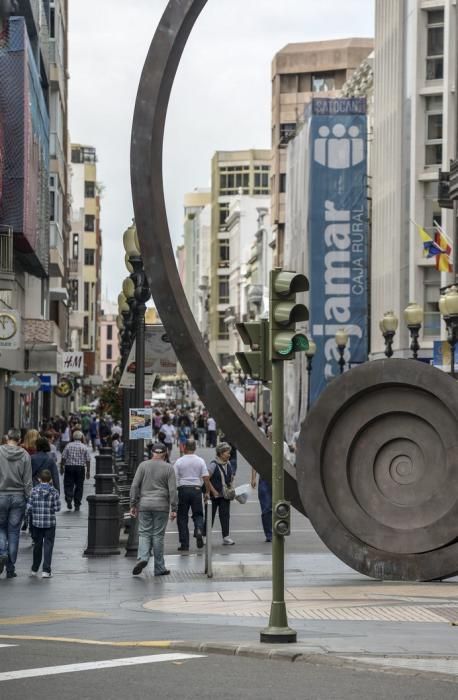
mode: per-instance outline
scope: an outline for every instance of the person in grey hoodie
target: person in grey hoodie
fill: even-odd
[[[32,489],[32,477],[31,460],[28,452],[18,445],[22,436],[19,430],[13,428],[8,431],[7,445],[0,445],[0,575],[6,567],[7,578],[16,578],[15,565],[17,557],[21,524],[24,516],[27,501]]]
[[[140,463],[133,480],[130,492],[131,516],[139,518],[139,535],[138,560],[131,574],[138,575],[147,566],[152,550],[154,555],[154,571],[156,576],[168,575],[170,571],[165,567],[164,556],[164,537],[169,515],[172,521],[176,518],[177,504],[177,492],[175,472],[173,466],[165,461],[167,454],[167,447],[161,443],[156,443],[152,449],[152,459]]]

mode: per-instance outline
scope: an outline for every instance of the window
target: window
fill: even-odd
[[[69,282],[69,287],[70,303],[73,310],[78,310],[79,304],[79,281],[76,279],[70,279]]]
[[[54,39],[56,35],[55,34],[55,6],[50,5],[49,16],[49,35],[51,39]]]
[[[90,301],[90,289],[89,282],[84,282],[84,310],[85,312],[89,311]]]
[[[225,276],[221,276],[223,277],[219,277],[218,284],[218,304],[229,304],[229,294],[230,296],[229,287],[229,277]]]
[[[229,340],[229,332],[227,324],[225,322],[225,311],[218,311],[218,340]]]
[[[279,181],[280,187],[280,193],[285,193],[286,191],[286,180],[287,178],[286,173],[280,173]]]
[[[109,324],[111,325],[107,325],[107,340],[112,340],[113,336],[113,325]]]
[[[225,268],[229,267],[230,255],[230,245],[229,240],[219,240],[219,255],[218,268]]]
[[[87,346],[89,343],[89,320],[87,316],[85,316],[83,320],[83,345]]]
[[[284,74],[280,76],[280,93],[293,93],[297,92],[297,74]]]
[[[224,228],[226,220],[229,215],[229,203],[220,203],[219,206],[219,226]]]
[[[423,331],[424,335],[429,337],[433,336],[440,337],[440,332],[441,320],[438,303],[440,295],[440,272],[436,270],[432,265],[424,268],[424,319]]]
[[[82,163],[82,153],[80,148],[72,148],[71,155],[71,159],[72,163]]]
[[[443,101],[441,95],[435,95],[426,97],[425,108],[426,106],[426,141],[425,164],[428,166],[442,164],[442,147],[443,125]]]
[[[444,42],[444,10],[432,10],[427,12],[427,48],[426,71],[426,80],[438,80],[443,79],[443,64]]]
[[[50,196],[50,221],[53,222],[55,221],[55,213],[56,195],[55,190],[50,190],[49,194]]]
[[[441,209],[438,203],[438,184],[437,180],[432,182],[424,182],[423,199],[425,203],[424,218],[424,226],[429,234],[433,235],[434,231],[434,222],[441,224]]]
[[[315,92],[326,92],[330,91],[335,90],[335,77],[334,73],[320,72],[312,75],[311,81],[312,91]]]
[[[295,136],[296,132],[296,123],[280,123],[280,144],[286,144]]]
[[[84,251],[84,264],[89,266],[93,266],[95,263],[95,249],[87,249],[87,247]]]
[[[298,91],[299,93],[310,92],[311,90],[311,75],[308,73],[302,73],[298,75]]]
[[[74,232],[73,236],[72,249],[72,257],[75,261],[79,259],[79,234]]]
[[[106,367],[106,379],[108,379],[111,377],[112,373],[112,364],[107,364]]]
[[[249,166],[239,165],[235,166],[220,167],[220,190],[221,194],[230,195],[237,195],[241,189],[243,194],[249,194]]]
[[[269,194],[270,190],[269,186],[270,172],[270,167],[266,165],[259,166],[255,166],[254,175],[254,194]]]
[[[85,215],[85,231],[88,232],[94,232],[95,230],[95,216],[93,215]]]
[[[107,344],[106,349],[106,355],[107,359],[112,359],[112,346],[111,344]]]
[[[85,198],[94,198],[95,196],[96,187],[96,183],[93,181],[85,181]]]

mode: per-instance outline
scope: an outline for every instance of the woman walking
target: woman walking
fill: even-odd
[[[222,442],[216,448],[216,458],[210,462],[208,469],[210,476],[210,487],[212,506],[212,526],[217,512],[218,511],[222,531],[223,545],[233,545],[236,543],[229,537],[230,523],[230,501],[234,498],[232,486],[234,475],[230,461],[231,451],[231,447],[228,443]]]

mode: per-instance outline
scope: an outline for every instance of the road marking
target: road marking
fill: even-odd
[[[63,620],[80,619],[98,617],[104,617],[106,614],[99,612],[93,612],[70,609],[65,609],[61,610],[51,611],[42,614],[34,615],[10,617],[0,618],[0,626],[9,625],[20,625],[53,622]]]
[[[135,641],[111,641],[93,640],[74,638],[30,635],[0,635],[0,639],[11,639],[25,641],[40,641],[57,642],[70,643],[84,645],[95,645],[117,647],[134,647],[157,648],[170,648],[174,640],[157,640]]]
[[[23,670],[0,673],[0,682],[20,679],[64,674],[67,673],[87,671],[147,664],[205,658],[205,655],[177,653],[167,653],[163,654],[140,656],[123,659],[115,659],[102,661],[63,665],[59,666],[28,669]]]
[[[18,645],[12,644],[0,644],[0,648],[14,647]]]

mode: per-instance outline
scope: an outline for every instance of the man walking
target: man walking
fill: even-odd
[[[188,439],[185,444],[184,455],[176,461],[174,465],[178,489],[178,510],[177,521],[180,545],[177,551],[189,551],[189,536],[188,519],[189,509],[191,509],[197,545],[198,549],[203,547],[203,527],[202,482],[205,483],[207,493],[210,494],[209,472],[203,459],[195,454],[196,441]]]
[[[217,442],[217,437],[216,422],[213,417],[209,416],[207,419],[207,446],[209,447],[216,448]]]
[[[61,473],[64,474],[64,492],[68,510],[72,510],[73,500],[75,507],[75,511],[79,511],[82,502],[85,473],[86,469],[86,479],[90,479],[90,465],[91,455],[88,447],[82,443],[83,435],[81,431],[75,431],[73,435],[73,441],[67,445],[62,454],[61,469]]]
[[[139,537],[138,560],[132,572],[133,576],[139,575],[148,564],[152,550],[154,557],[154,570],[155,576],[169,575],[170,571],[165,567],[164,556],[164,537],[169,515],[171,520],[176,519],[177,501],[177,494],[175,473],[173,468],[166,460],[167,448],[161,443],[155,443],[152,449],[152,459],[140,463],[133,480],[130,492],[131,516],[139,518]]]
[[[18,446],[22,435],[19,430],[12,428],[8,432],[6,445],[0,445],[0,575],[6,566],[6,572],[7,578],[16,578],[15,567],[17,556],[21,524],[24,516],[27,500],[32,490],[32,473],[30,456],[23,448]]]

